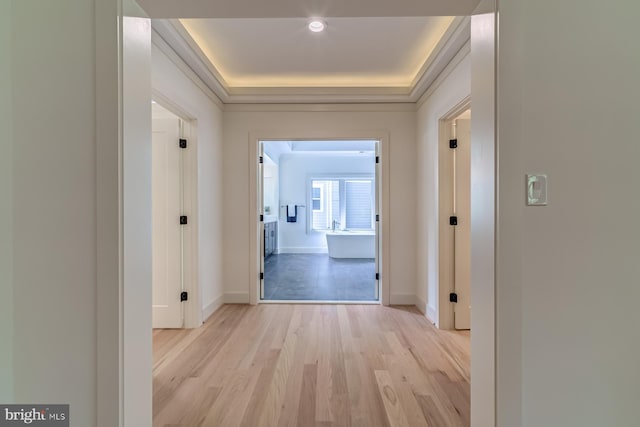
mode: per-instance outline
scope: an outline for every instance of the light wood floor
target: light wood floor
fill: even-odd
[[[415,308],[368,305],[263,305],[225,305],[213,315],[202,328],[194,330],[155,330],[153,337],[154,356],[153,413],[155,427],[310,426],[468,426],[470,411],[470,333],[438,331]]]

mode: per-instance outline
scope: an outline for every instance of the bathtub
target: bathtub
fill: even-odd
[[[328,253],[331,258],[375,258],[375,245],[376,237],[374,231],[336,231],[326,233]]]

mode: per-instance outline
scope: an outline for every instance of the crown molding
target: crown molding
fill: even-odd
[[[418,103],[451,62],[470,39],[470,17],[455,18],[422,66],[420,71],[410,86],[406,87],[230,87],[216,68],[186,30],[179,20],[153,20],[152,25],[154,36],[154,43],[176,63],[181,69],[188,68],[191,76],[197,76],[210,92],[224,105],[239,104],[355,104],[378,103],[396,104],[401,103]]]
[[[202,90],[205,95],[209,98],[219,107],[223,109],[225,104],[205,82],[200,76],[196,74],[193,70],[175,51],[156,31],[152,29],[152,44],[165,54],[172,63],[179,69],[197,86]]]
[[[409,96],[411,102],[417,102],[425,93],[441,74],[464,45],[470,41],[470,29],[471,19],[468,15],[464,17],[456,17],[425,62],[421,70],[416,77],[412,85]]]
[[[318,103],[314,104],[296,103],[274,103],[264,104],[237,103],[233,104],[226,104],[224,112],[258,112],[262,113],[267,112],[412,112],[416,111],[416,105],[413,103]]]

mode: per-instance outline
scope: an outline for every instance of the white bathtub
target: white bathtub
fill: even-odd
[[[326,237],[329,256],[333,258],[375,258],[375,231],[337,231],[335,232],[327,232]]]

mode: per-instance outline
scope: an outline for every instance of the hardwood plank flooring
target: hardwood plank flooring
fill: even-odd
[[[470,425],[470,336],[468,332],[439,331],[413,307],[386,307],[373,305],[288,305],[263,304],[258,306],[240,305],[224,305],[201,328],[190,330],[153,330],[153,427],[269,427],[406,426],[462,427]]]

